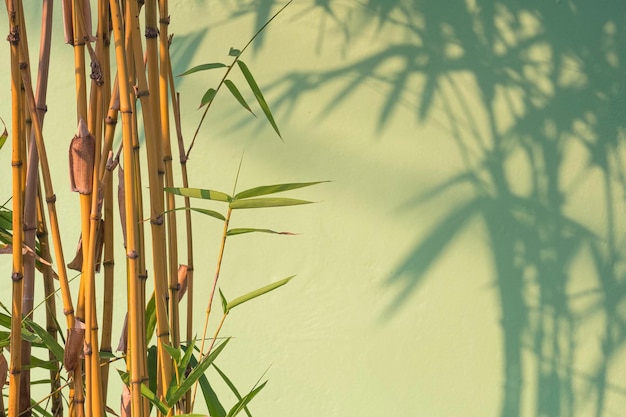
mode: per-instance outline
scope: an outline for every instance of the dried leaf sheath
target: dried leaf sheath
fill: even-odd
[[[69,155],[70,176],[71,190],[85,195],[92,193],[93,185],[93,176],[95,157],[95,137],[89,132],[85,121],[82,118],[79,122],[78,134],[71,140]]]

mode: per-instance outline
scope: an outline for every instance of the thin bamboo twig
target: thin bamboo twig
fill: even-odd
[[[208,325],[213,301],[221,270],[221,266],[225,249],[226,242],[229,223],[233,209],[230,206],[225,217],[224,225],[218,257],[215,276],[206,311],[205,320],[203,328],[203,333],[199,356],[201,358],[205,356],[204,351],[204,347]],[[193,411],[197,390],[198,380],[194,385],[191,403],[191,408]],[[214,339],[210,346],[213,347]]]

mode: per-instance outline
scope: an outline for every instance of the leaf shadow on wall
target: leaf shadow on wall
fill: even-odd
[[[489,0],[436,2],[432,1],[368,0],[362,10],[361,23],[404,31],[406,41],[393,43],[362,58],[325,71],[291,73],[271,87],[281,92],[273,107],[289,112],[303,96],[326,85],[343,84],[326,108],[327,114],[370,79],[387,85],[387,93],[379,110],[378,129],[383,130],[410,90],[410,84],[419,78],[422,87],[414,100],[417,121],[428,123],[436,112],[444,117],[448,137],[455,142],[465,170],[433,189],[419,194],[406,204],[418,215],[423,204],[462,187],[470,187],[473,198],[456,201],[453,209],[424,236],[419,237],[409,254],[390,274],[388,283],[398,291],[389,315],[406,305],[428,275],[429,269],[472,220],[480,219],[486,230],[500,308],[504,362],[500,417],[527,415],[561,417],[578,415],[583,408],[595,416],[613,416],[607,404],[611,398],[626,399],[626,390],[609,379],[613,359],[625,348],[626,336],[626,247],[620,228],[625,207],[626,169],[624,165],[625,111],[626,9],[621,1],[605,1],[600,8],[595,0],[534,2]],[[330,0],[311,2],[307,12],[316,12],[345,29],[333,13],[344,3]],[[576,206],[585,201],[584,188],[592,178],[600,212],[582,215]],[[582,354],[581,338],[592,337],[599,349],[584,351],[587,365],[582,369],[577,361]],[[533,404],[522,404],[523,390],[533,389]],[[575,270],[581,262],[589,262],[588,273]],[[395,70],[383,70],[393,61]],[[345,36],[346,42],[358,35]],[[527,185],[519,186],[521,176]]]

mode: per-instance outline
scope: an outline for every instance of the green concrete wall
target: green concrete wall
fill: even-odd
[[[251,119],[226,93],[218,98],[189,161],[193,186],[231,191],[240,159],[245,151],[238,189],[279,182],[333,180],[293,194],[320,202],[306,207],[242,213],[232,220],[237,227],[255,226],[298,232],[296,237],[253,235],[233,239],[225,254],[222,289],[230,297],[292,274],[299,274],[288,286],[232,313],[223,333],[236,336],[219,363],[244,391],[268,368],[269,385],[250,407],[255,416],[347,417],[392,415],[402,417],[606,417],[623,415],[626,399],[625,157],[625,121],[626,3],[616,0],[545,0],[541,1],[461,0],[432,1],[368,0],[362,2],[296,0],[270,27],[245,57],[273,108],[286,143],[280,141],[263,118]],[[227,2],[188,0],[171,4],[174,67],[177,73],[200,63],[226,61],[229,47],[241,47],[280,4],[271,0]],[[57,29],[45,132],[53,159],[59,204],[67,204],[62,219],[68,248],[73,248],[77,237],[78,197],[68,192],[66,159],[68,143],[74,132],[72,52]],[[207,298],[218,246],[219,224],[197,215],[196,266],[200,300]],[[195,110],[204,91],[217,81],[217,75],[205,73],[179,79],[185,132],[190,137],[201,113]],[[0,117],[10,121],[8,66],[0,69]],[[0,154],[3,178],[8,178],[10,155],[5,149]],[[8,63],[7,42],[0,44],[0,62]],[[2,202],[11,194],[5,180],[0,185]],[[37,6],[29,4],[30,16],[38,23]],[[0,259],[7,283],[9,259]],[[204,305],[197,307],[196,322],[204,318]],[[0,301],[9,305],[10,293],[4,290]],[[31,49],[36,37],[36,23],[31,30]]]

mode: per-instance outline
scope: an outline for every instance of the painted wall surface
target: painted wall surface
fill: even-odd
[[[193,186],[231,191],[241,156],[245,151],[238,189],[269,183],[333,180],[293,195],[319,201],[318,205],[240,214],[232,220],[236,227],[261,227],[298,232],[296,237],[253,235],[232,239],[225,254],[222,289],[230,297],[290,275],[299,274],[288,286],[232,313],[223,332],[236,336],[219,363],[243,390],[250,388],[268,367],[269,385],[251,404],[255,416],[343,417],[392,415],[406,417],[492,417],[621,416],[626,406],[626,357],[625,140],[626,3],[620,0],[464,1],[367,0],[362,2],[297,0],[277,19],[244,57],[266,94],[286,141],[282,143],[263,118],[253,119],[227,94],[219,95],[189,161]],[[198,63],[228,61],[228,48],[243,46],[254,32],[281,4],[272,0],[228,2],[189,0],[171,3],[174,68],[179,73]],[[63,44],[59,26],[53,44],[54,59],[45,130],[54,165],[59,204],[64,204],[62,224],[68,249],[74,247],[77,237],[78,198],[68,191],[66,155],[74,131],[72,49]],[[196,266],[200,300],[206,301],[217,255],[219,224],[197,215]],[[186,136],[190,138],[200,118],[196,106],[205,90],[217,83],[219,74],[202,73],[178,79]],[[0,44],[0,117],[10,121],[7,44]],[[10,152],[0,151],[2,179],[9,178]],[[8,180],[0,183],[0,201],[10,198]],[[9,259],[0,259],[5,282],[9,281]],[[38,23],[38,5],[28,4],[31,18]],[[34,49],[37,23],[32,25],[30,47]],[[199,305],[195,321],[202,322],[205,306]],[[120,283],[119,302],[125,302],[124,285]],[[0,296],[4,304],[11,302],[6,289]],[[117,407],[117,397],[109,396],[110,405]]]

